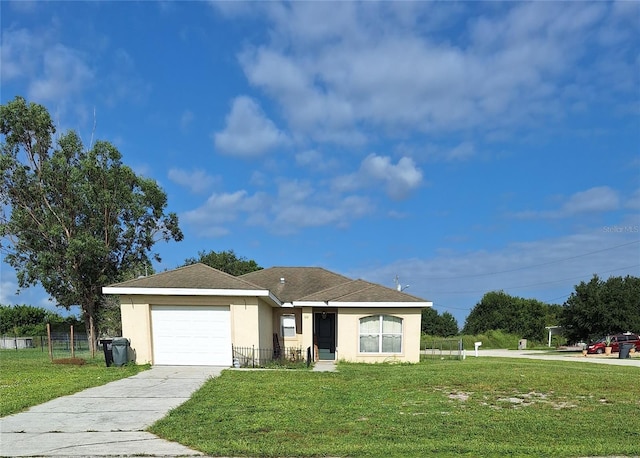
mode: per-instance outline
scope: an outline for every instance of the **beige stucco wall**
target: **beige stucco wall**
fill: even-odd
[[[150,310],[148,298],[142,298],[138,296],[120,296],[120,305],[123,336],[129,339],[131,344],[131,349],[134,361],[139,364],[143,364],[152,363],[152,348],[150,328]]]
[[[273,308],[268,304],[261,300],[260,299],[258,306],[259,333],[258,338],[258,342],[257,344],[259,348],[273,348]]]
[[[337,359],[355,362],[383,362],[387,361],[420,362],[420,338],[421,308],[379,308],[365,310],[357,308],[339,308],[337,318],[337,339],[336,343]],[[359,353],[359,320],[364,317],[381,314],[395,316],[403,319],[403,340],[401,353]]]

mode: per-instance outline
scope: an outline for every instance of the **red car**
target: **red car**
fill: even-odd
[[[634,344],[637,351],[640,351],[640,336],[632,333],[624,333],[610,336],[610,344],[612,352],[619,352],[620,344]],[[592,354],[596,353],[601,354],[605,352],[606,342],[606,336],[587,346],[587,353]]]

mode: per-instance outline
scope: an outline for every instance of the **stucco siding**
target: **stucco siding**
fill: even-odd
[[[260,348],[273,348],[273,308],[268,304],[261,300],[260,299],[258,306],[259,335],[259,339],[256,345]]]
[[[234,298],[231,307],[232,342],[234,346],[245,347],[259,346],[259,319],[258,298]]]
[[[339,308],[337,318],[337,359],[355,362],[383,362],[387,361],[420,362],[420,336],[421,308],[385,308],[373,309]],[[373,315],[389,315],[402,318],[402,349],[400,353],[360,353],[359,332],[360,319]]]

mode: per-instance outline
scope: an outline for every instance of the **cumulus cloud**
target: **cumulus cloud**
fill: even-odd
[[[275,148],[288,144],[289,140],[286,134],[280,130],[276,126],[264,113],[256,101],[246,96],[239,96],[233,102],[231,111],[226,118],[226,124],[224,130],[213,135],[216,149],[225,154],[249,157],[259,156]]]
[[[457,22],[464,5],[447,4],[435,9],[430,3],[418,4],[412,2],[327,4],[320,2],[296,2],[289,4],[271,4],[263,6],[259,13],[272,21],[271,42],[257,46],[247,46],[238,57],[250,84],[260,89],[278,103],[292,131],[317,140],[351,144],[368,141],[367,133],[379,128],[401,137],[409,129],[425,133],[447,133],[484,127],[517,129],[553,117],[560,118],[577,103],[588,104],[594,102],[594,89],[612,78],[602,78],[602,72],[618,71],[617,81],[634,74],[632,57],[613,58],[606,63],[581,59],[595,46],[615,46],[598,40],[594,30],[613,20],[611,10],[618,8],[607,4],[581,4],[525,3],[503,4],[470,21]],[[454,26],[461,28],[462,41],[452,40],[444,31]],[[581,71],[573,72],[577,64]]]
[[[620,206],[620,200],[618,192],[607,186],[601,186],[599,187],[594,187],[584,191],[577,192],[566,198],[560,208],[555,210],[530,210],[518,212],[513,215],[517,218],[524,219],[551,218],[566,218],[580,214],[609,212],[617,210]]]
[[[343,227],[371,213],[374,207],[368,198],[349,194],[343,195],[316,188],[311,182],[303,180],[280,180],[277,185],[277,192],[273,195],[262,192],[251,194],[244,189],[231,193],[213,193],[201,207],[184,213],[181,217],[183,221],[194,226],[200,236],[221,236],[228,233],[227,226],[231,223],[237,224],[239,219],[249,226],[259,226],[274,234],[290,234],[309,227],[334,226]]]
[[[43,57],[43,74],[32,81],[29,88],[29,97],[37,100],[48,101],[55,101],[81,92],[94,80],[94,72],[88,65],[81,54],[77,51],[58,44],[46,50]]]
[[[355,173],[338,177],[333,180],[333,186],[336,191],[347,191],[375,187],[382,185],[389,196],[394,199],[402,199],[407,197],[409,193],[417,188],[421,185],[423,178],[423,174],[412,159],[408,157],[403,157],[395,164],[393,164],[390,157],[371,154],[362,161],[359,170]]]
[[[202,169],[196,169],[189,172],[185,170],[177,168],[171,168],[168,173],[168,178],[175,183],[190,189],[192,193],[200,194],[207,191],[216,181],[216,179],[208,174]]]

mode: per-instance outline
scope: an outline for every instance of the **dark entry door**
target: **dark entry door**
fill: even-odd
[[[336,345],[335,334],[335,313],[326,313],[315,313],[314,319],[315,327],[315,339],[318,350],[318,356],[320,360],[335,360],[335,349]]]

